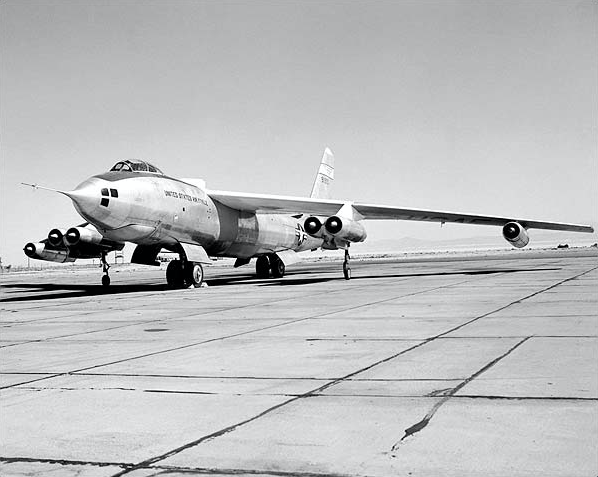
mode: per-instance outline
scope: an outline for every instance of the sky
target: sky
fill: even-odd
[[[82,223],[67,197],[21,186],[21,181],[70,190],[89,176],[106,171],[119,159],[138,158],[150,161],[170,176],[205,178],[208,188],[288,195],[308,195],[324,148],[328,145],[335,152],[336,166],[333,194],[336,198],[399,206],[569,222],[598,224],[598,3],[594,1],[324,1],[224,1],[2,1],[0,5],[0,253],[3,263],[24,264],[23,244],[45,238],[50,229]],[[499,228],[403,222],[367,223],[370,244],[382,239],[409,237],[439,240],[501,234]]]

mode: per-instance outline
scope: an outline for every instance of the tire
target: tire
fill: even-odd
[[[101,280],[102,284],[104,287],[108,287],[110,284],[110,279],[109,275],[103,275]]]
[[[197,262],[189,262],[186,269],[187,277],[187,283],[191,286],[198,288],[202,285],[204,278],[204,273],[203,268],[201,264]]]
[[[270,277],[270,262],[268,256],[262,255],[257,258],[256,265],[256,277],[262,279],[266,279]]]
[[[174,260],[168,263],[166,272],[166,276],[167,284],[172,287],[177,288],[181,288],[184,284],[184,280],[181,261],[179,260]]]
[[[283,262],[277,255],[273,254],[270,258],[271,270],[273,278],[281,278],[285,275],[286,268]]]
[[[351,270],[347,263],[343,263],[343,273],[344,277],[346,280],[350,280],[351,276]]]

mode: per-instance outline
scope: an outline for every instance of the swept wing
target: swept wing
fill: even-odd
[[[350,204],[364,219],[377,220],[410,220],[446,223],[450,222],[455,223],[502,226],[509,222],[517,222],[526,228],[545,229],[551,230],[585,232],[594,232],[592,226],[525,219],[514,217],[503,217],[409,208],[332,200],[259,194],[218,191],[208,191],[208,195],[213,199],[231,208],[251,212],[298,214],[303,214],[321,216],[330,216],[335,214],[346,204]]]

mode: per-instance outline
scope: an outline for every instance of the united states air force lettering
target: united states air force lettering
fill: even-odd
[[[181,192],[172,191],[164,190],[165,196],[167,197],[171,197],[180,199],[196,203],[201,203],[207,206],[208,204],[206,200],[202,198],[185,194]]]

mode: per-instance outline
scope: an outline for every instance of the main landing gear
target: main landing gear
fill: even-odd
[[[106,256],[107,256],[106,252],[102,252],[100,262],[101,260],[101,265],[103,273],[102,280],[101,279],[103,287],[108,287],[110,284],[110,278],[108,272],[110,266],[107,261]]]
[[[283,261],[274,253],[262,255],[257,258],[256,265],[256,276],[261,279],[274,278],[281,278],[285,275],[286,268]]]
[[[202,265],[197,262],[192,262],[185,260],[173,260],[167,265],[166,278],[168,285],[174,288],[201,287],[204,279],[204,273]]]
[[[346,280],[350,280],[351,276],[351,269],[349,265],[350,258],[349,251],[349,245],[346,245],[343,266],[343,273],[344,277]]]

